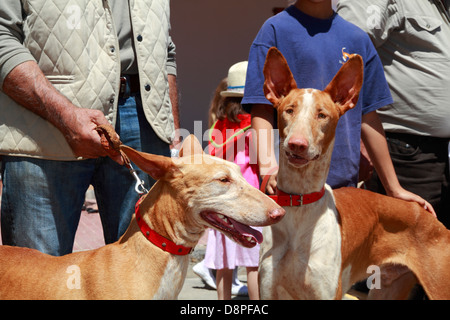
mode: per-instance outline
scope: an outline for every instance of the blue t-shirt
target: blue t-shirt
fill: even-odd
[[[293,74],[299,88],[312,88],[322,90],[326,87],[347,59],[345,55],[356,53],[362,56],[364,63],[364,82],[356,107],[346,113],[339,121],[336,131],[336,136],[329,175],[327,181],[333,188],[345,186],[357,186],[360,158],[361,116],[393,102],[386,80],[382,65],[375,49],[367,34],[356,26],[346,21],[335,13],[331,18],[323,20],[312,17],[303,13],[292,5],[284,11],[266,21],[260,30],[250,49],[249,59],[244,97],[242,103],[247,112],[250,112],[252,104],[271,104],[264,96],[263,87],[264,81],[263,68],[268,49],[273,46],[278,48],[286,59]]]

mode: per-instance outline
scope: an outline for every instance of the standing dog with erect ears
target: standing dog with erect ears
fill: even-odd
[[[356,188],[344,188],[333,190],[326,184],[335,137],[335,129],[339,119],[344,113],[356,105],[363,80],[363,62],[360,56],[353,54],[323,91],[312,89],[299,89],[283,56],[276,48],[270,48],[264,68],[265,83],[264,90],[267,99],[272,102],[278,113],[278,127],[280,131],[280,155],[277,187],[279,192],[274,198],[287,211],[284,219],[278,224],[265,228],[260,261],[260,290],[262,299],[340,299],[355,282],[367,278],[367,268],[372,265],[380,266],[405,265],[415,274],[400,287],[393,285],[388,288],[390,298],[405,298],[417,280],[431,299],[450,299],[450,232],[434,217],[417,203],[400,200]]]

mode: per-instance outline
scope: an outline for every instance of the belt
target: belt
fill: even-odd
[[[449,142],[449,138],[443,138],[428,136],[421,136],[412,134],[392,132],[385,132],[387,140],[398,140],[408,144],[415,147],[424,146],[440,146],[438,145],[446,146]]]
[[[422,136],[410,134],[398,133],[392,133],[386,132],[386,138],[389,143],[405,148],[419,148],[422,152],[429,153],[433,153],[440,157],[448,158],[448,150],[449,138],[442,138],[427,136]]]
[[[132,95],[140,92],[140,88],[139,77],[138,75],[122,75],[120,78],[119,98],[126,98]]]

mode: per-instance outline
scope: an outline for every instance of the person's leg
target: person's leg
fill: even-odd
[[[56,161],[19,157],[3,156],[3,191],[1,209],[1,216],[2,238],[3,244],[17,246],[33,248],[48,254],[59,256],[72,252],[74,239],[80,216],[85,194],[91,178],[94,166],[92,160],[80,161]]]
[[[125,166],[121,166],[109,158],[103,158],[98,161],[98,166],[93,183],[103,227],[105,239],[105,243],[112,243],[118,240],[128,227],[136,204],[140,196],[135,190],[136,181]],[[122,143],[140,151],[167,156],[170,156],[170,152],[169,145],[159,139],[145,118],[139,94],[125,99],[120,99],[119,103],[117,121],[115,130],[119,135]],[[133,166],[141,180],[143,180],[148,191],[154,183],[153,179],[143,172],[135,165]]]
[[[233,269],[223,268],[225,269],[221,269],[217,270],[216,275],[216,282],[218,298],[220,300],[231,300],[232,277],[233,273]]]
[[[250,300],[259,300],[259,295],[258,274],[258,267],[248,267],[246,268],[247,272],[247,282],[248,292]]]

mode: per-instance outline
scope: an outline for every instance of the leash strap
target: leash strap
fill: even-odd
[[[135,190],[139,195],[143,195],[148,193],[148,191],[145,187],[145,184],[143,180],[141,180],[132,166],[130,162],[128,165],[126,165],[132,175],[136,181],[135,188]],[[126,156],[125,153],[124,155]]]
[[[141,231],[146,238],[152,243],[164,251],[176,255],[185,255],[190,254],[193,250],[193,248],[175,244],[174,242],[158,234],[147,225],[141,216],[139,207],[143,197],[141,197],[135,205],[135,212],[136,220]],[[144,182],[139,178],[128,157],[120,148],[121,142],[118,137],[113,128],[109,126],[103,125],[96,128],[101,137],[103,147],[109,152],[114,152],[119,153],[122,157],[125,165],[130,171],[136,181],[135,191],[139,194],[144,194],[148,193],[147,189],[144,186]]]
[[[130,173],[136,181],[135,190],[140,196],[149,192],[145,187],[144,181],[140,179],[132,165],[130,160],[128,157],[120,148],[122,144],[117,134],[111,126],[107,125],[99,125],[96,129],[101,137],[101,141],[102,145],[106,151],[115,155],[120,154],[124,162],[124,165],[129,169]]]

